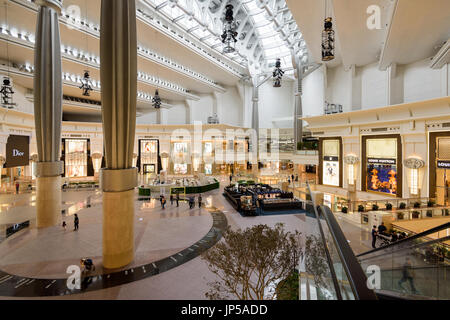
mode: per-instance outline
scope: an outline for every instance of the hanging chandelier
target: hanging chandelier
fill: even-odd
[[[233,9],[234,9],[233,5],[229,4],[225,8],[224,28],[224,32],[221,36],[223,45],[225,45],[223,51],[225,53],[230,53],[235,52],[235,44],[237,40],[238,33],[236,31],[236,22],[235,24]]]
[[[81,82],[82,84],[79,88],[83,90],[83,96],[90,96],[90,91],[93,91],[92,84],[91,80],[90,79],[89,71],[86,71],[85,69],[83,79],[81,79]]]
[[[273,78],[274,84],[273,86],[277,88],[277,87],[281,87],[282,79],[285,72],[281,69],[281,59],[279,58],[278,57],[275,64],[275,68],[273,72]]]
[[[152,99],[152,104],[155,109],[160,109],[161,107],[162,102],[160,97],[159,94],[158,89],[157,89],[153,98]]]
[[[324,21],[324,29],[322,33],[322,61],[330,61],[334,59],[336,57],[334,56],[335,50],[335,33],[333,29],[331,28],[333,27],[332,23],[332,19],[331,17],[327,17]]]
[[[13,101],[13,95],[14,93],[10,78],[8,77],[4,77],[3,80],[2,86],[0,90],[2,107],[9,109],[13,109],[16,105]]]

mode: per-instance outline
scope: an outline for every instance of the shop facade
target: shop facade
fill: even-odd
[[[450,97],[387,107],[357,111],[341,114],[305,118],[314,137],[319,138],[319,184],[316,188],[317,191],[346,197],[352,200],[385,200],[393,198],[412,199],[427,198],[441,205],[450,205],[450,116],[448,109]]]

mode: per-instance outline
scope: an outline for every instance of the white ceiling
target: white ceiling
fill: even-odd
[[[380,68],[384,69],[392,63],[405,64],[431,57],[437,52],[437,47],[450,38],[450,0],[328,0],[329,6],[333,6],[334,29],[336,33],[336,60],[325,63],[332,68],[342,63],[347,68],[353,65],[362,66],[376,62],[380,62]],[[286,0],[288,5],[302,32],[308,47],[315,61],[321,64],[321,33],[323,29],[323,20],[325,13],[325,0]],[[370,15],[366,11],[371,4],[379,6],[381,14],[381,30],[368,30],[367,21]]]

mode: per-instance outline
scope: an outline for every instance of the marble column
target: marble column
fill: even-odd
[[[101,23],[100,46],[102,97],[102,116],[105,152],[106,168],[101,171],[101,183],[103,191],[103,266],[108,269],[120,268],[132,262],[134,258],[134,189],[137,185],[137,168],[133,168],[133,158],[136,123],[137,67],[136,5],[134,0],[101,0]]]
[[[294,150],[298,150],[297,149],[298,142],[303,142],[303,120],[298,119],[303,116],[302,107],[302,88],[303,72],[303,68],[300,64],[298,61],[297,70],[296,88],[295,97],[294,121]]]
[[[256,156],[256,159],[252,159],[252,174],[256,176],[258,173],[258,169],[259,147],[259,86],[257,78],[253,79],[252,98],[252,128],[255,132],[256,138],[256,144],[253,144],[252,148],[255,148],[252,154]]]
[[[61,217],[61,175],[63,171],[63,165],[60,159],[62,108],[62,68],[60,47],[59,20],[62,4],[62,0],[37,0],[36,2],[39,6],[39,11],[37,19],[35,50],[34,56],[35,60],[34,87],[34,107],[38,161],[36,167],[36,180],[37,194],[36,198],[37,220],[37,228],[44,228],[58,224]]]

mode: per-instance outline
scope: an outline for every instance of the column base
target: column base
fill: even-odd
[[[37,221],[37,228],[44,228],[54,226],[59,224],[61,220],[61,205],[62,201],[61,192],[61,176],[57,176],[53,177],[36,177],[36,191],[37,195],[36,199]]]
[[[119,192],[103,192],[103,267],[109,269],[114,269],[123,267],[131,263],[134,258],[134,190]]]

